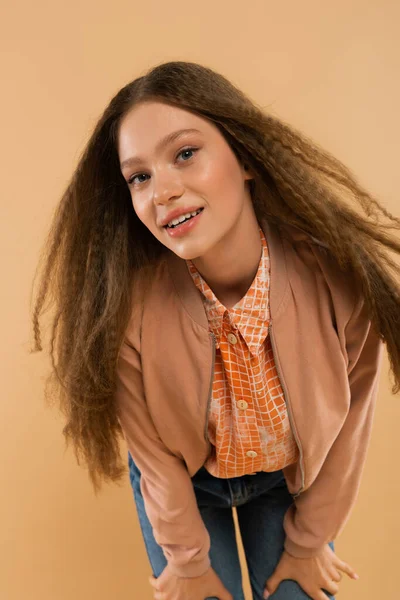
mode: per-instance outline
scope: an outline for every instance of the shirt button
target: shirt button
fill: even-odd
[[[257,453],[255,451],[251,451],[251,450],[246,452],[246,456],[253,458],[257,457]]]
[[[247,402],[243,400],[239,400],[237,403],[238,408],[242,410],[244,410],[248,407],[248,403]]]
[[[237,342],[237,338],[234,334],[230,333],[227,336],[228,341],[232,344],[236,344]]]

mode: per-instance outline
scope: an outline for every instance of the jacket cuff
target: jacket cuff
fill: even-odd
[[[316,556],[321,552],[325,545],[321,546],[317,548],[310,548],[299,545],[294,542],[286,537],[284,544],[284,548],[287,553],[296,558],[308,558]]]
[[[190,562],[185,565],[176,565],[170,562],[168,563],[168,567],[171,572],[172,573],[177,576],[180,577],[192,578],[197,577],[204,575],[211,566],[211,562],[208,554],[200,561]]]

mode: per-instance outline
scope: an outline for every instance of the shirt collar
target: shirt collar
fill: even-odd
[[[256,356],[260,345],[265,340],[269,319],[269,308],[268,301],[270,268],[268,246],[263,230],[259,226],[259,231],[262,248],[262,252],[257,272],[251,285],[243,298],[233,308],[226,308],[219,300],[190,260],[186,260],[189,271],[196,286],[200,290],[207,315],[210,329],[214,334],[216,339],[216,345],[218,349],[223,325],[223,319],[227,320],[228,326],[239,330],[252,354]]]

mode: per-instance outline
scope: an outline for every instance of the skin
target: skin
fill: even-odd
[[[214,124],[188,111],[159,102],[146,102],[134,107],[121,121],[118,136],[118,153],[121,164],[132,157],[141,157],[141,164],[120,167],[129,188],[133,207],[138,217],[159,241],[182,259],[191,260],[220,301],[227,307],[231,307],[243,297],[251,285],[257,272],[262,250],[257,221],[247,183],[254,175],[239,162],[229,145]],[[342,571],[352,578],[358,578],[353,569],[336,555],[327,544],[316,557],[301,559],[293,557],[284,550],[275,571],[266,582],[266,591],[273,593],[283,579],[295,579],[313,600],[327,600],[322,588],[332,594],[337,594]],[[211,566],[203,576],[192,578],[182,578],[174,575],[167,565],[160,577],[149,580],[153,587],[155,600],[202,600],[213,595],[223,600],[233,599]],[[160,222],[174,208],[205,207],[197,225],[181,238],[171,238]],[[167,134],[185,128],[195,128],[199,133],[187,133],[164,147],[158,149],[157,144]],[[189,146],[198,149],[189,151]]]
[[[196,115],[179,108],[156,102],[150,102],[134,107],[121,122],[118,148],[120,163],[133,156],[144,157],[143,167],[125,167],[121,171],[127,182],[133,175],[139,174],[129,186],[134,210],[139,218],[160,242],[183,259],[190,259],[219,299],[223,298],[230,304],[241,299],[249,288],[257,272],[262,250],[257,221],[246,181],[252,179],[251,172],[239,163],[235,155],[215,125]],[[193,206],[205,208],[196,227],[181,238],[172,238],[160,224],[161,219],[173,209]],[[158,140],[168,133],[183,128],[194,128],[200,130],[199,134],[187,134],[160,151],[155,149]],[[189,145],[200,149],[194,152],[185,151],[178,157],[177,153]]]

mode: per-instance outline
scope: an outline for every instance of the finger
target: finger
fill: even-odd
[[[322,589],[326,591],[328,593],[333,596],[337,594],[339,591],[339,587],[336,582],[330,580],[323,584]],[[325,599],[326,600],[326,596]]]
[[[333,581],[338,582],[339,582],[342,580],[343,576],[338,570],[333,568],[329,570],[329,575]]]
[[[339,588],[337,584],[331,580],[326,580],[325,584],[319,584],[313,583],[312,588],[310,585],[306,585],[296,579],[300,586],[312,600],[327,600],[326,593],[324,593],[324,590],[329,594],[333,596],[339,592]]]
[[[341,560],[341,564],[340,564],[336,567],[341,570],[345,573],[351,578],[355,579],[359,579],[359,577],[358,575],[352,567],[346,563],[342,561]]]
[[[215,595],[218,599],[223,600],[233,600],[233,598],[230,592],[229,591],[222,582],[220,579],[219,582],[217,593]]]
[[[221,595],[217,596],[221,600],[233,600],[233,596],[230,593],[225,587],[219,594]]]
[[[150,576],[148,580],[149,580],[150,585],[152,586],[154,590],[158,590],[159,588],[159,583],[157,579],[154,576]]]
[[[263,597],[265,598],[269,598],[269,595],[272,595],[280,584],[280,583],[285,577],[279,574],[275,571],[274,575],[264,584],[264,590]]]
[[[316,589],[315,587],[311,588],[307,587],[308,588],[301,586],[305,593],[313,600],[327,600],[327,596],[326,595],[322,590],[323,589]]]
[[[319,589],[317,593],[314,593],[314,596],[309,596],[314,600],[326,600],[326,595],[324,591],[320,590]],[[308,592],[306,593],[310,595],[310,592]],[[331,593],[327,591],[329,590],[325,590],[329,593]],[[323,589],[325,589],[324,587]],[[306,591],[305,589],[304,591]]]

